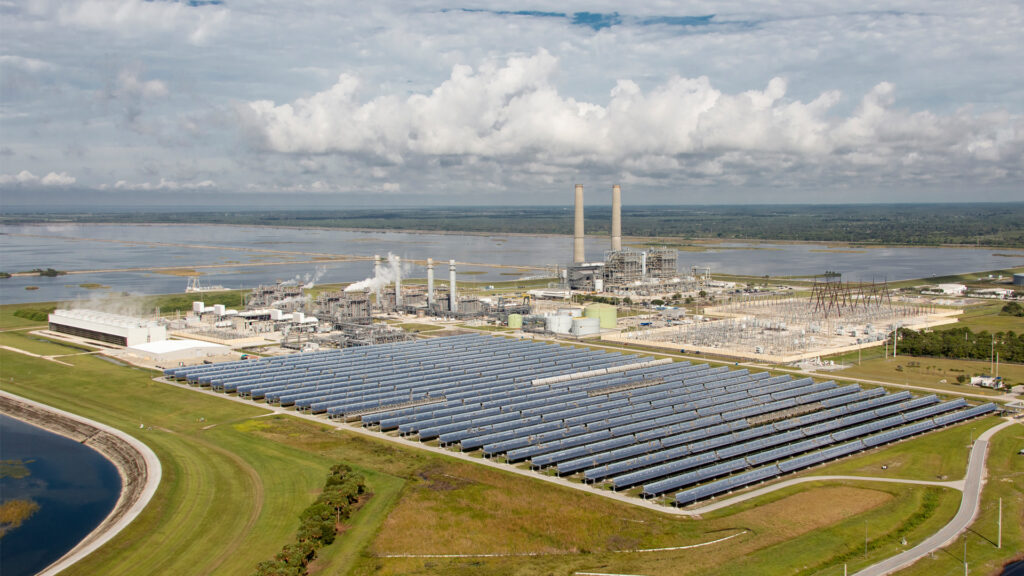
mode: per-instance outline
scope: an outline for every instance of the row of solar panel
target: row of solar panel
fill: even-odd
[[[421,437],[430,438],[422,429],[438,425],[469,421],[471,426],[476,412],[492,406],[500,406],[502,412],[509,412],[519,406],[514,400],[534,397],[549,390],[580,391],[588,393],[573,399],[566,395],[558,396],[542,405],[533,404],[522,409],[525,414],[543,414],[549,411],[544,407],[549,407],[553,410],[573,410],[574,403],[580,407],[595,406],[604,407],[618,398],[624,399],[639,398],[645,394],[676,386],[675,382],[691,375],[700,375],[708,372],[706,365],[694,367],[681,363],[562,383],[538,386],[515,386],[505,391],[493,386],[476,396],[448,394],[449,401],[441,406],[417,408],[410,411],[384,413],[376,415],[383,430],[398,428],[403,434],[421,432]],[[668,383],[635,390],[628,390],[616,393],[589,395],[593,389],[642,377],[647,377],[653,374],[662,376]],[[363,421],[374,422],[372,417]]]
[[[894,430],[854,441],[750,471],[705,484],[675,494],[675,504],[683,506],[713,496],[744,487],[786,473],[823,463],[864,449],[898,440],[937,428],[996,411],[996,404],[988,403],[950,414],[943,415]]]
[[[697,421],[685,426],[674,426],[664,430],[654,430],[650,433],[638,436],[638,440],[645,449],[641,458],[630,452],[611,452],[594,456],[590,468],[585,461],[582,468],[578,462],[567,462],[565,472],[576,471],[587,468],[584,477],[587,482],[597,482],[609,477],[623,474],[628,471],[686,456],[691,453],[687,447],[675,448],[698,440],[716,437],[746,427],[745,419],[727,423],[719,416],[706,423],[708,427],[698,427]],[[846,414],[869,411],[876,407],[910,398],[910,393],[905,392],[894,395],[886,395],[884,388],[873,388],[862,392],[840,396],[837,401],[847,400],[848,404],[817,412],[818,420],[812,420],[805,415],[766,424],[773,434],[823,419],[829,420],[839,418]],[[564,469],[559,465],[559,473]],[[844,386],[848,388],[857,386]]]
[[[164,375],[192,380],[202,377],[207,383],[216,373],[235,377],[249,373],[260,373],[285,368],[297,370],[312,366],[330,366],[338,363],[358,361],[362,359],[423,358],[433,362],[441,361],[489,351],[496,355],[504,351],[505,355],[531,356],[540,353],[549,353],[558,348],[548,344],[525,342],[520,347],[507,340],[498,340],[480,335],[469,335],[434,339],[401,345],[394,344],[339,350],[331,350],[314,353],[236,362],[167,369]],[[452,350],[458,348],[463,354],[439,354],[443,349]]]
[[[826,434],[815,437],[813,442],[803,442],[789,445],[780,450],[773,450],[773,458],[779,459],[795,455],[808,450],[839,443],[852,438],[858,438],[906,423],[913,422],[941,412],[953,410],[964,407],[966,403],[962,398],[922,410],[911,411],[881,420],[874,420],[867,424],[838,433]],[[643,493],[648,496],[653,496],[678,489],[713,478],[722,474],[716,470],[683,465],[686,459],[673,464],[645,470],[641,472],[611,479],[613,484],[618,489],[637,484],[642,481],[668,476],[670,477],[643,486]],[[781,444],[788,444],[805,437],[799,429],[766,438],[759,443],[749,443],[737,455],[755,452]],[[767,462],[767,454],[755,454],[755,458],[737,458],[729,462],[734,465],[742,464],[742,468]],[[716,451],[715,461],[724,460],[729,456]],[[690,468],[696,468],[691,472],[675,476],[669,475]]]
[[[556,465],[559,474],[583,473],[588,482],[608,480],[616,490],[644,483],[644,494],[650,496],[698,484],[753,466],[761,468],[723,479],[730,483],[760,481],[762,474],[775,475],[813,449],[826,456],[842,452],[836,445],[851,439],[884,442],[900,430],[882,431],[922,419],[956,416],[942,413],[964,406],[962,401],[937,405],[937,397],[911,399],[909,392],[887,395],[883,389],[865,390],[780,376],[681,363],[630,369],[539,385],[531,382],[543,378],[635,363],[639,358],[534,343],[473,336],[370,347],[284,362],[277,359],[254,371],[249,363],[238,363],[230,370],[175,371],[169,374],[281,403],[336,416],[359,414],[364,425],[459,445],[462,450],[482,449],[487,457],[505,454],[510,462],[529,460],[534,468]],[[411,401],[421,405],[395,408]],[[765,424],[752,427],[752,418]]]

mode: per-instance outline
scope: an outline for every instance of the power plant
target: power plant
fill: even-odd
[[[576,184],[574,203],[574,231],[572,263],[566,269],[564,277],[567,289],[592,292],[623,291],[644,293],[656,290],[670,284],[677,284],[681,282],[678,271],[678,251],[664,247],[642,250],[622,248],[621,229],[621,187],[617,184],[612,186],[612,203],[610,235],[610,249],[605,252],[604,261],[587,262],[585,252],[583,184]]]

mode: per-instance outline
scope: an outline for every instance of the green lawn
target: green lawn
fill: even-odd
[[[958,375],[970,376],[982,374],[989,375],[992,371],[992,366],[988,361],[964,360],[924,357],[898,356],[886,358],[876,357],[869,360],[863,360],[859,366],[855,364],[843,370],[827,373],[834,377],[847,377],[879,380],[896,383],[930,387],[940,391],[967,392],[977,394],[995,395],[1000,393],[995,391],[966,384],[958,384],[956,380]],[[999,363],[999,374],[1008,382],[1014,385],[1024,383],[1024,364]]]
[[[423,332],[434,331],[444,329],[444,327],[431,324],[419,323],[399,323],[395,325],[409,332]]]
[[[40,355],[48,356],[74,354],[95,350],[95,348],[83,345],[69,345],[31,334],[26,331],[8,331],[0,333],[0,345],[7,346]]]
[[[964,326],[969,328],[974,332],[987,331],[992,334],[999,332],[1013,331],[1019,334],[1024,330],[1024,318],[1016,317],[1001,313],[1001,309],[1007,303],[1003,302],[994,302],[968,307],[958,319],[958,323],[949,327],[959,327]]]

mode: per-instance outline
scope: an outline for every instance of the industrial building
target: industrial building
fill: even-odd
[[[58,309],[48,315],[49,329],[52,331],[122,346],[131,346],[153,342],[160,342],[167,338],[166,327],[156,322],[118,314],[86,309]]]
[[[230,363],[165,370],[165,376],[221,392],[346,421],[384,433],[391,432],[513,464],[520,463],[616,490],[639,488],[639,496],[683,505],[995,411],[994,403],[970,407],[963,398],[944,402],[934,395],[922,396],[804,378],[682,362],[474,334]]]
[[[175,365],[181,363],[193,363],[202,360],[224,356],[231,353],[231,349],[226,346],[209,342],[187,339],[178,339],[176,340],[166,340],[133,345],[126,348],[127,353],[151,363],[162,365]]]
[[[563,278],[566,285],[573,290],[600,292],[606,291],[643,290],[680,281],[678,270],[678,251],[663,247],[645,250],[623,249],[621,241],[621,187],[615,184],[612,189],[612,217],[610,250],[606,252],[602,262],[586,261],[584,223],[584,188],[578,183],[575,187],[574,210],[574,238],[572,264],[566,267]]]

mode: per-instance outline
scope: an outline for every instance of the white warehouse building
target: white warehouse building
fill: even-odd
[[[63,310],[59,308],[49,315],[49,330],[122,346],[132,346],[152,342],[159,342],[167,339],[166,327],[156,322],[128,316],[86,309]]]

